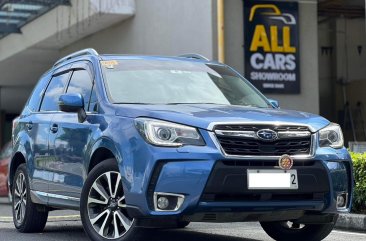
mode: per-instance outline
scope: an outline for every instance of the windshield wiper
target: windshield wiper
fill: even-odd
[[[224,105],[226,104],[214,103],[201,103],[193,102],[195,103],[191,102],[193,103],[183,102],[179,103],[181,102],[177,102],[175,103],[165,103],[168,105],[176,105],[191,104],[209,104],[220,105]]]
[[[115,102],[112,104],[130,104],[145,105],[151,105],[151,103],[147,103],[133,102]]]

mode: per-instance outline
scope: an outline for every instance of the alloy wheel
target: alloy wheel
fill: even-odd
[[[87,207],[89,220],[95,231],[104,238],[109,239],[117,239],[126,234],[133,224],[134,220],[128,216],[126,208],[125,198],[121,181],[121,177],[120,173],[113,171],[109,171],[99,176],[94,182],[90,189],[88,197]]]
[[[14,197],[13,206],[15,213],[15,218],[17,223],[20,224],[23,222],[25,216],[27,201],[27,193],[26,182],[25,177],[23,173],[20,173],[17,177],[15,184],[14,191]]]

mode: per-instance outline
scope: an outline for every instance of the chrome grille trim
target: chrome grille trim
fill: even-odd
[[[226,136],[243,137],[257,139],[261,139],[256,135],[256,131],[237,131],[219,130],[215,130],[216,135]],[[311,132],[309,131],[279,131],[278,133],[277,131],[278,139],[300,138],[303,137],[307,137],[311,135]]]
[[[248,123],[228,123],[215,123],[215,125],[211,125],[213,132],[210,131],[209,134],[215,145],[221,152],[223,156],[230,159],[234,158],[239,159],[250,160],[254,160],[259,158],[262,160],[269,160],[278,159],[281,155],[262,155],[264,156],[258,155],[233,155],[227,154],[221,145],[216,135],[221,135],[225,136],[226,135],[233,134],[232,136],[244,137],[248,138],[247,135],[251,136],[257,132],[255,131],[237,131],[231,130],[233,131],[223,130],[215,130],[215,127],[223,124],[228,125],[232,124],[239,125],[248,125]],[[312,129],[305,125],[301,127],[308,128],[307,132],[302,129],[301,131],[284,131],[280,128],[281,126],[276,125],[276,128],[280,127],[278,128],[282,131],[278,131],[279,134],[295,139],[293,135],[297,136],[300,138],[310,136],[311,141],[310,146],[309,154],[300,154],[290,155],[295,159],[310,159],[314,157],[317,145],[316,146],[318,135],[317,133],[311,133]],[[251,125],[256,125],[261,126],[263,123],[251,123]],[[297,126],[293,124],[286,123],[285,126]],[[269,125],[266,122],[265,125]],[[282,139],[286,139],[283,136]]]

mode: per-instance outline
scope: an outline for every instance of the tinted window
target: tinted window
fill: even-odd
[[[89,74],[86,70],[77,70],[79,71],[74,71],[71,78],[70,83],[67,90],[67,93],[79,93],[83,96],[84,100],[84,106],[86,110],[88,107],[89,100],[91,95],[92,87],[92,81]]]
[[[121,60],[117,61],[108,61],[114,64],[102,63],[107,89],[112,102],[118,104],[126,104],[130,103],[137,104],[204,104],[235,105],[259,107],[266,108],[270,107],[264,97],[247,81],[225,66],[213,64],[214,65],[190,61],[139,60]]]
[[[40,79],[38,83],[34,89],[30,98],[28,102],[28,108],[32,111],[38,111],[40,102],[42,97],[43,91],[46,88],[50,75],[47,75]]]
[[[59,96],[62,94],[69,77],[69,73],[66,73],[61,75],[55,76],[52,78],[50,83],[45,93],[41,106],[41,111],[55,111],[59,110],[58,105]]]

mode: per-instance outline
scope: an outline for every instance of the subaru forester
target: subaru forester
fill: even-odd
[[[351,157],[344,146],[341,128],[322,117],[309,113],[280,109],[277,102],[266,98],[235,70],[224,64],[209,60],[199,55],[191,54],[175,57],[112,55],[101,55],[92,49],[85,49],[60,59],[39,80],[19,117],[13,122],[13,153],[9,171],[9,184],[13,197],[12,206],[15,227],[21,232],[40,232],[44,229],[49,211],[60,209],[80,210],[81,219],[87,235],[93,240],[132,240],[145,228],[183,228],[191,222],[235,222],[258,221],[268,235],[277,240],[321,240],[331,232],[340,213],[349,211],[352,200],[353,179]]]

